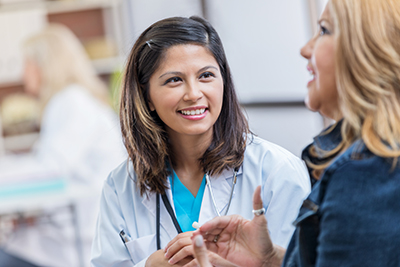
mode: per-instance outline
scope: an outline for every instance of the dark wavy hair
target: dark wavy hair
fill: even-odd
[[[210,23],[199,17],[193,16],[189,18],[174,17],[161,20],[153,24],[142,33],[135,43],[128,58],[121,95],[120,118],[124,143],[136,174],[136,180],[141,194],[148,192],[164,193],[166,186],[167,177],[169,173],[168,166],[171,162],[172,154],[164,124],[155,111],[151,112],[148,104],[149,100],[149,82],[150,78],[159,66],[165,55],[166,50],[174,45],[189,44],[200,45],[212,53],[218,63],[223,79],[224,88],[222,110],[213,128],[213,138],[211,144],[200,159],[199,163],[203,169],[211,175],[218,175],[225,169],[240,167],[243,161],[247,138],[250,132],[247,121],[243,114],[235,92],[230,70],[221,41],[217,33]]]

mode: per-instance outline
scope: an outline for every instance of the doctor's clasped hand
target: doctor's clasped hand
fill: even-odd
[[[284,255],[285,249],[272,243],[269,233],[266,217],[256,212],[264,208],[260,194],[261,188],[259,185],[255,191],[253,197],[253,209],[254,217],[251,221],[245,219],[239,215],[234,215],[215,218],[201,226],[199,230],[194,232],[192,239],[197,261],[203,262],[200,266],[207,266],[206,254],[202,251],[206,247],[196,245],[203,235],[205,240],[205,244],[209,250],[214,252],[231,262],[239,266],[260,266],[279,267]],[[199,260],[198,256],[202,257]],[[231,266],[229,265],[221,265],[224,266]]]

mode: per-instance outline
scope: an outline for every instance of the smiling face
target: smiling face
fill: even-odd
[[[151,110],[156,112],[165,125],[169,136],[172,137],[180,135],[204,135],[212,139],[212,132],[213,126],[220,114],[223,100],[223,81],[219,66],[213,55],[205,48],[198,45],[187,44],[183,45],[176,45],[167,49],[160,65],[150,78],[149,85],[149,105]]]
[[[328,3],[319,21],[320,30],[301,50],[301,55],[308,60],[307,69],[313,77],[309,82],[307,86],[308,92],[305,102],[308,108],[313,111],[318,111],[323,115],[332,119],[337,120],[341,118],[338,101],[338,96],[335,73],[335,54],[334,25],[330,13]]]

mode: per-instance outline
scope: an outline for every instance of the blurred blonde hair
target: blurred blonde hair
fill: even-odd
[[[65,26],[57,24],[50,24],[40,32],[26,40],[23,46],[23,52],[27,59],[31,60],[39,67],[41,77],[40,100],[43,107],[45,106],[52,96],[70,84],[76,84],[80,85],[98,99],[104,103],[109,104],[109,99],[107,87],[98,77],[82,45],[75,35]]]
[[[378,156],[396,158],[400,156],[399,142],[400,136],[400,0],[332,0],[331,5],[335,22],[336,38],[336,76],[342,112],[344,116],[343,131],[343,140],[346,146],[355,139],[361,137],[370,151]]]
[[[395,165],[400,154],[400,20],[400,0],[332,0],[328,3],[334,23],[334,28],[336,51],[335,57],[336,63],[336,80],[339,97],[340,108],[343,115],[342,134],[343,141],[334,150],[324,153],[324,158],[330,158],[334,155],[338,155],[350,146],[356,139],[362,139],[369,150],[377,156],[394,159]],[[318,175],[330,164],[331,160],[316,167]],[[316,149],[312,147],[310,153]]]

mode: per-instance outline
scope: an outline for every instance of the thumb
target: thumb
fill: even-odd
[[[206,246],[205,248],[203,237],[200,235],[198,235],[194,237],[192,242],[193,244],[194,251],[195,257],[196,258],[198,262],[200,267],[212,267],[211,263],[210,263],[208,258],[207,251]]]
[[[263,204],[261,196],[261,186],[257,186],[257,187],[254,192],[253,197],[253,210],[258,210],[263,208]]]
[[[256,211],[261,211],[262,208],[263,210],[263,202],[261,196],[261,186],[257,186],[257,187],[254,192],[253,197],[253,210]],[[264,215],[260,215],[258,216],[255,214],[253,221],[261,225],[265,224],[266,220]],[[265,214],[265,209],[264,212]]]

